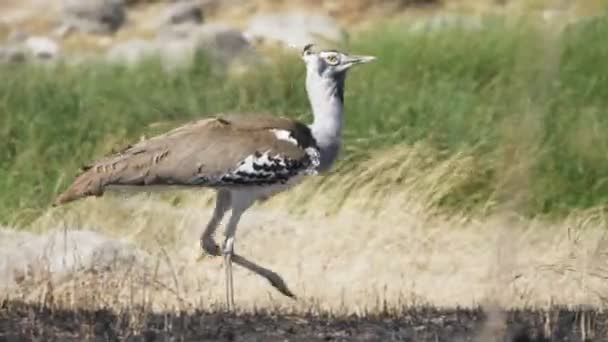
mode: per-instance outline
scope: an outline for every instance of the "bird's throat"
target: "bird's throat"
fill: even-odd
[[[320,164],[318,168],[318,172],[323,172],[329,169],[333,164],[337,158],[341,145],[341,138],[344,118],[344,103],[343,99],[344,79],[326,79],[309,75],[307,78],[307,90],[309,99],[314,117],[313,123],[310,128],[320,150]]]

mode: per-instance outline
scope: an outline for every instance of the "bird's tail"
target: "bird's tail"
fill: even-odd
[[[97,168],[83,167],[82,174],[78,175],[70,187],[56,198],[51,206],[57,206],[89,196],[103,196],[104,188],[110,180],[105,172],[98,172]]]

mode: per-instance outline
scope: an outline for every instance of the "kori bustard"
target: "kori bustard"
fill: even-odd
[[[107,186],[118,185],[139,186],[144,191],[148,185],[175,185],[209,187],[215,189],[217,193],[214,211],[201,237],[200,244],[205,253],[215,256],[224,255],[226,278],[226,297],[228,308],[234,308],[232,272],[232,261],[264,277],[281,292],[289,297],[295,297],[277,274],[251,262],[234,252],[235,235],[239,221],[244,212],[258,199],[265,199],[296,184],[302,176],[315,174],[328,170],[335,161],[341,145],[341,137],[344,120],[344,88],[347,71],[354,65],[372,62],[376,57],[351,55],[333,50],[316,51],[310,43],[302,50],[301,57],[306,66],[306,88],[314,119],[310,126],[291,119],[259,114],[222,114],[192,122],[161,135],[142,141],[108,157],[103,158],[84,167],[71,186],[54,201],[55,206],[88,196],[101,196]],[[225,214],[231,209],[231,215],[226,225],[222,249],[214,242],[214,234]]]

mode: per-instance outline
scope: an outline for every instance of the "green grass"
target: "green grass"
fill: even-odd
[[[507,203],[518,197],[518,210],[530,215],[543,214],[559,215],[577,209],[604,205],[608,198],[608,45],[602,43],[608,35],[608,18],[604,17],[572,27],[552,41],[549,31],[525,22],[512,25],[493,18],[483,32],[448,31],[422,35],[409,33],[396,23],[358,35],[347,49],[354,53],[377,55],[378,62],[350,72],[346,97],[347,121],[345,157],[357,163],[368,157],[374,149],[422,142],[438,150],[441,157],[446,158],[460,151],[473,151],[480,169],[468,183],[443,197],[439,204],[447,208],[479,210],[488,202]],[[13,66],[0,68],[0,223],[28,222],[47,206],[53,196],[66,187],[80,165],[127,143],[145,133],[158,132],[184,121],[222,111],[266,111],[308,120],[309,108],[303,87],[304,67],[296,58],[288,56],[239,80],[213,71],[202,57],[191,69],[169,75],[153,60],[132,69],[108,65],[64,66],[53,69]],[[149,128],[155,122],[170,122],[162,128]]]

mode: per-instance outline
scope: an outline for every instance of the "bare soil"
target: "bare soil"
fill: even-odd
[[[137,309],[120,312],[101,309],[96,310],[68,309],[45,307],[13,301],[5,301],[0,309],[0,341],[396,341],[603,341],[608,335],[607,321],[608,315],[594,310],[586,311],[575,311],[559,308],[548,311],[522,310],[499,312],[487,312],[480,309],[453,309],[443,310],[427,307],[405,309],[399,312],[341,316],[332,314],[294,313],[266,310],[249,312],[229,313],[219,310],[215,311],[171,312],[152,313]]]

